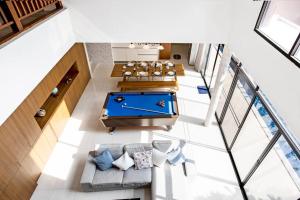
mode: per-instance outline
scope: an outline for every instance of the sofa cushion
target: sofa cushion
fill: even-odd
[[[107,149],[110,150],[111,153],[114,160],[118,159],[119,157],[123,155],[123,145],[121,144],[103,144],[99,145],[96,145],[95,152],[95,156],[97,156]]]
[[[152,159],[153,165],[158,166],[156,167],[160,167],[163,163],[164,164],[167,159],[167,154],[158,150],[154,148],[153,147],[152,155]]]
[[[172,145],[172,141],[170,140],[153,140],[152,144],[153,146],[153,147],[162,152],[167,153]]]
[[[136,152],[148,151],[153,149],[152,144],[150,143],[133,143],[135,144],[130,144],[124,145],[124,152],[127,151],[129,155],[129,156],[133,158],[133,153]]]
[[[121,157],[114,161],[112,163],[121,170],[126,170],[134,165],[134,161],[128,154],[128,152],[125,152]]]
[[[140,169],[149,168],[153,167],[152,156],[152,150],[148,150],[150,151],[137,152],[133,153],[135,166],[135,169],[140,170]]]
[[[112,188],[116,187],[117,188],[121,186],[122,185],[123,177],[124,172],[115,168],[112,168],[105,171],[96,170],[92,184],[92,187],[95,189],[99,189]]]
[[[92,186],[92,182],[96,171],[96,166],[93,160],[92,152],[89,152],[88,157],[86,161],[85,165],[81,178],[80,183],[82,191],[83,191],[87,192],[92,191],[91,186]]]
[[[108,170],[106,169],[112,168],[112,163],[114,160],[109,150],[108,149],[104,151],[99,154],[101,155],[96,156],[93,160],[96,164],[98,168],[99,169],[103,171]]]
[[[134,188],[136,188],[145,186],[151,184],[152,176],[151,168],[143,169],[139,170],[135,170],[134,167],[132,167],[130,168],[124,172],[123,183],[123,187],[128,188],[136,187]]]

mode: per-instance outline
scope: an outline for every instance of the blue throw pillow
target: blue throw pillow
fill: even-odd
[[[108,150],[104,150],[101,154],[94,158],[94,161],[98,168],[102,171],[104,171],[108,169],[112,168],[112,163],[114,160],[110,151]]]

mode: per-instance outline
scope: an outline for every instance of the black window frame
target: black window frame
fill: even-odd
[[[292,47],[289,52],[287,52],[275,42],[271,39],[265,34],[259,30],[259,28],[263,19],[264,18],[269,6],[271,2],[272,1],[264,1],[261,9],[255,26],[254,31],[270,44],[282,54],[291,61],[299,68],[300,68],[300,59],[296,58],[295,55],[300,47],[300,32],[298,35]]]

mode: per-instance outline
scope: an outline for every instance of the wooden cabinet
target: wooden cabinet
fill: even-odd
[[[36,186],[36,182],[34,180],[31,175],[26,172],[25,167],[20,167],[14,178],[11,180],[7,186],[4,191],[3,191],[8,198],[8,200],[23,200],[30,199],[32,192]]]
[[[44,134],[41,134],[36,143],[34,144],[33,149],[39,157],[43,163],[45,165],[48,160],[48,159],[51,154],[52,150],[47,140],[47,139]]]
[[[3,191],[11,179],[13,178],[20,166],[18,162],[13,161],[9,160],[11,159],[8,154],[2,151],[2,148],[1,150],[0,158],[1,156],[0,165],[0,191]],[[0,199],[2,200],[1,197]]]
[[[22,133],[22,131],[16,126],[15,121],[16,119],[13,114],[1,127],[0,132],[0,151],[2,155],[8,155],[4,157],[13,161],[20,162],[22,161],[31,148],[26,138]]]
[[[48,125],[46,125],[42,133],[45,137],[51,148],[52,150],[55,145],[57,141],[58,140],[56,135],[53,129],[49,123]]]
[[[79,99],[90,78],[89,71],[83,44],[76,43],[61,59],[15,111],[0,127],[0,199],[11,200],[29,199],[36,186],[36,182],[39,176],[50,156],[54,147]],[[54,87],[58,86],[65,76],[73,66],[76,66],[76,70],[71,72],[74,81],[69,85],[61,89],[62,95],[58,98],[47,102],[53,103],[47,107],[49,115],[40,122],[35,116],[38,109],[45,104],[49,98],[50,94]]]
[[[65,103],[69,112],[72,113],[76,105],[78,100],[80,99],[81,94],[80,90],[81,88],[80,78],[76,79],[65,95],[64,100]]]
[[[70,114],[67,106],[65,102],[66,101],[62,101],[58,107],[56,111],[53,115],[49,122],[57,138],[59,138],[63,131],[70,117]]]
[[[171,57],[171,43],[163,43],[162,45],[164,48],[164,50],[161,50],[159,54],[159,59],[170,59]]]

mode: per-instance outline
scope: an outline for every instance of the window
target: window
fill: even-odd
[[[204,77],[204,79],[209,90],[210,93],[212,89],[213,89],[217,75],[218,70],[221,59],[221,57],[223,53],[224,45],[222,44],[211,44],[209,48],[209,50],[207,54],[207,58],[205,66],[204,71],[201,72]]]
[[[262,9],[257,22],[255,29],[255,31],[291,60],[300,67],[299,49],[297,52],[300,42],[300,1],[265,1],[263,4]]]
[[[300,47],[299,47],[295,55],[295,57],[300,63]]]
[[[225,82],[222,94],[216,112],[218,120],[224,140],[231,156],[231,160],[235,167],[235,171],[238,175],[243,193],[250,199],[271,200],[269,199],[300,200],[300,142],[287,127],[287,125],[273,107],[270,101],[247,73],[239,61],[235,62],[236,58],[232,58],[226,79],[230,80],[228,85],[225,80]],[[295,56],[299,56],[299,47],[298,50]]]

